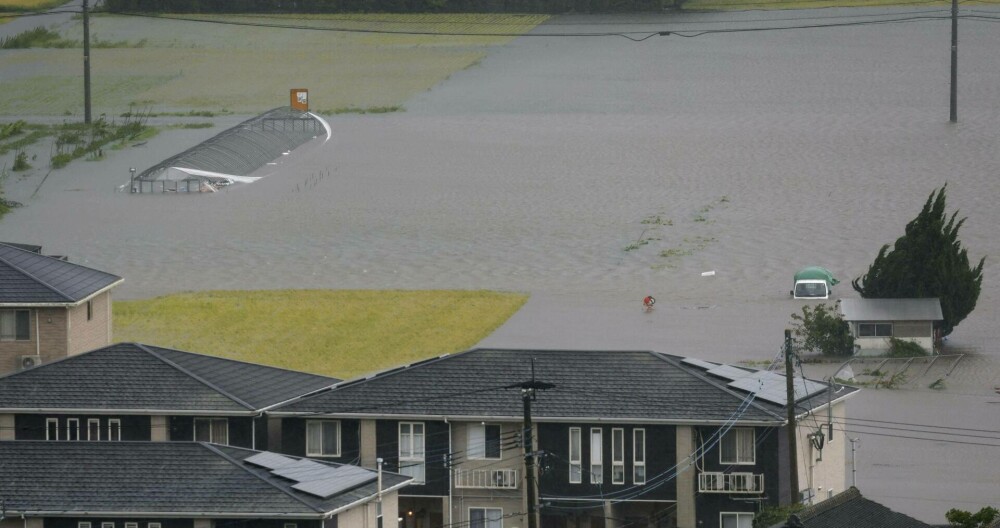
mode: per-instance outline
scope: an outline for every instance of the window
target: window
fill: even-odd
[[[161,523],[157,522],[156,523],[150,522],[151,523],[147,523],[147,528],[161,528]]]
[[[726,432],[721,441],[720,454],[720,463],[725,464],[755,464],[755,431],[753,428],[735,427]]]
[[[306,422],[306,456],[340,456],[340,422],[332,420],[311,420]]]
[[[66,430],[66,439],[72,441],[80,441],[80,430],[79,419],[75,418],[67,419]]]
[[[501,426],[497,424],[474,424],[469,426],[468,431],[468,459],[501,459]]]
[[[59,440],[59,422],[57,418],[47,418],[46,421],[46,440]]]
[[[612,428],[612,484],[625,484],[625,471],[624,462],[625,458],[624,451],[624,429],[618,428]]]
[[[110,441],[121,441],[121,419],[108,419],[108,438],[106,438]]]
[[[414,479],[414,483],[421,484],[425,482],[424,423],[400,422],[399,427],[399,473],[410,476]]]
[[[89,522],[78,522],[78,528],[91,528],[91,523]]]
[[[861,337],[892,337],[893,335],[892,323],[858,323],[858,335]]]
[[[88,419],[87,424],[87,441],[100,441],[100,419]]]
[[[6,341],[19,340],[30,340],[30,327],[29,310],[0,310],[0,340]]]
[[[503,513],[501,508],[470,508],[469,513],[469,528],[503,528]]]
[[[599,484],[603,483],[603,433],[601,428],[591,428],[590,459],[591,463],[590,468],[591,477],[590,480],[592,484]]]
[[[722,528],[752,528],[754,513],[720,513],[721,525]]]
[[[574,427],[569,429],[569,483],[582,483],[582,471],[581,450],[582,436],[580,427]]]
[[[224,445],[228,445],[228,420],[225,418],[194,418],[194,441],[206,442]]]
[[[136,522],[128,522],[124,523],[125,528],[138,528],[138,523]]]
[[[102,522],[101,524],[101,528],[115,528],[115,523],[113,522]]]
[[[93,314],[93,312],[92,301],[87,301],[86,304],[86,309],[87,319],[88,321],[92,320]],[[126,528],[136,528],[134,527],[129,527],[128,524],[130,523],[126,523]]]
[[[297,523],[283,523],[283,528],[297,528]]]
[[[645,453],[645,429],[634,429],[633,434],[633,480],[635,484],[645,484],[646,480]]]

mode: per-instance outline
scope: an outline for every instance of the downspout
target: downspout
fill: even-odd
[[[35,315],[36,340],[36,355],[41,356],[40,347],[40,332],[39,313],[38,315],[39,309],[34,309]]]

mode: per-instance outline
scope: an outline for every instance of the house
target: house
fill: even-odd
[[[44,364],[37,367],[0,377],[0,440],[121,441],[204,441],[253,449],[266,449],[268,445],[267,409],[340,381],[333,378],[142,344],[119,343]]]
[[[856,487],[853,486],[825,501],[802,510],[790,516],[786,522],[777,523],[769,528],[931,528],[931,526],[908,516],[893,511],[878,503],[865,498]]]
[[[60,258],[41,255],[37,246],[0,244],[0,374],[51,361],[109,344],[112,338],[112,315],[111,290],[124,280],[114,275],[69,262]]]
[[[939,298],[920,298],[918,299],[841,299],[838,307],[843,318],[849,325],[855,340],[858,355],[875,355],[885,353],[890,347],[890,339],[895,338],[914,342],[928,351],[933,351],[936,339],[935,323],[943,319]]]
[[[349,466],[286,457],[266,452],[198,442],[80,442],[0,441],[0,528],[342,528],[382,526],[388,528],[397,526],[396,507],[398,490],[409,481],[408,477]],[[381,510],[394,512],[379,520]]]
[[[742,368],[652,352],[476,349],[406,365],[337,385],[267,411],[271,421],[280,421],[280,441],[268,445],[274,451],[372,468],[380,458],[389,470],[413,477],[413,484],[400,491],[399,508],[406,528],[453,525],[477,528],[520,528],[528,525],[528,479],[535,481],[543,528],[642,526],[694,528],[749,527],[760,505],[788,502],[791,495],[787,456],[785,378],[772,372]],[[857,390],[842,386],[835,393],[829,385],[796,377],[794,382],[797,428],[799,493],[816,502],[845,487],[845,437],[824,426],[828,420],[844,421],[844,400]],[[532,445],[526,447],[525,407],[529,405],[533,424]],[[547,387],[524,399],[524,384],[533,381]],[[527,458],[536,463],[534,472],[528,472]]]

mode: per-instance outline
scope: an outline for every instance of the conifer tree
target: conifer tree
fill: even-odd
[[[946,186],[931,193],[919,215],[906,226],[904,235],[898,239],[891,251],[888,244],[882,247],[866,274],[853,280],[853,287],[865,298],[918,298],[939,297],[944,319],[941,326],[942,335],[948,335],[975,307],[980,291],[985,257],[974,267],[970,266],[968,255],[958,239],[958,232],[967,218],[957,219],[958,210],[948,216],[946,212]]]

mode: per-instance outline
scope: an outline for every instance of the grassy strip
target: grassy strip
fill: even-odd
[[[750,10],[788,10],[811,9],[841,7],[869,7],[907,5],[899,0],[763,0],[759,1],[747,0],[686,0],[681,8],[686,11],[727,11]],[[925,4],[929,6],[938,5],[951,5],[945,0]]]
[[[0,13],[7,12],[34,11],[43,10],[59,6],[65,3],[65,0],[0,0]]]
[[[115,302],[114,336],[116,341],[135,341],[298,370],[348,378],[376,370],[469,348],[505,322],[527,299],[526,295],[483,291],[281,290],[268,291],[214,291],[177,294],[145,300]]]

